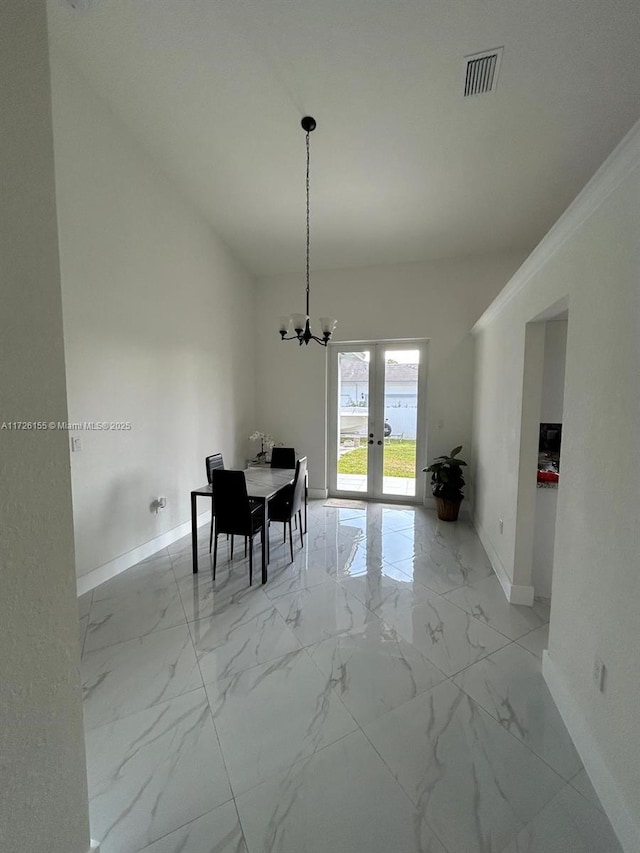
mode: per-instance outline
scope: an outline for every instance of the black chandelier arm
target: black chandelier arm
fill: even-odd
[[[304,342],[306,346],[311,340],[315,341],[321,345],[326,347],[330,339],[330,333],[326,333],[321,337],[313,335],[307,325],[307,328],[299,334],[287,336],[286,331],[281,330],[280,332],[282,341],[296,340],[301,346]]]

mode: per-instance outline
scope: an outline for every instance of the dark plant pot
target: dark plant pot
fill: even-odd
[[[435,497],[438,518],[443,521],[452,522],[457,521],[462,498],[456,501],[449,500],[441,497]]]

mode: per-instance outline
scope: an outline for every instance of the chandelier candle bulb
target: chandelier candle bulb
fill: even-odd
[[[308,318],[306,315],[298,314],[293,314],[292,319],[293,327],[296,333],[302,333],[305,329],[307,322]]]
[[[285,335],[288,333],[291,323],[291,316],[280,316],[280,322],[279,329],[280,333]]]
[[[335,329],[337,322],[335,319],[328,317],[320,317],[320,325],[323,335],[331,335]]]

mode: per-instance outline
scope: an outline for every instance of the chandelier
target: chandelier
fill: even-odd
[[[306,314],[294,314],[280,318],[280,330],[281,340],[296,340],[301,344],[308,345],[311,339],[326,347],[337,324],[335,319],[327,317],[320,317],[321,337],[312,334],[310,327],[310,275],[309,271],[310,261],[310,207],[309,198],[310,182],[309,178],[310,170],[310,150],[309,135],[316,127],[316,122],[313,117],[307,116],[302,119],[301,125],[306,134]],[[296,334],[287,336],[291,326]]]

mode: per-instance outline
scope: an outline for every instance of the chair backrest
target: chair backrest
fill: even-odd
[[[212,471],[217,470],[224,469],[223,457],[221,453],[216,453],[205,458],[205,464],[208,484],[212,482]]]
[[[244,471],[239,471],[227,469],[213,469],[212,474],[212,488],[215,507],[215,519],[217,532],[241,535],[251,535],[251,510],[248,496]]]
[[[293,488],[292,505],[291,510],[292,516],[300,510],[304,498],[306,481],[307,461],[307,456],[300,458],[296,464],[296,473]]]
[[[273,447],[271,454],[271,468],[283,468],[292,469],[296,467],[296,455],[295,448],[285,447]]]

